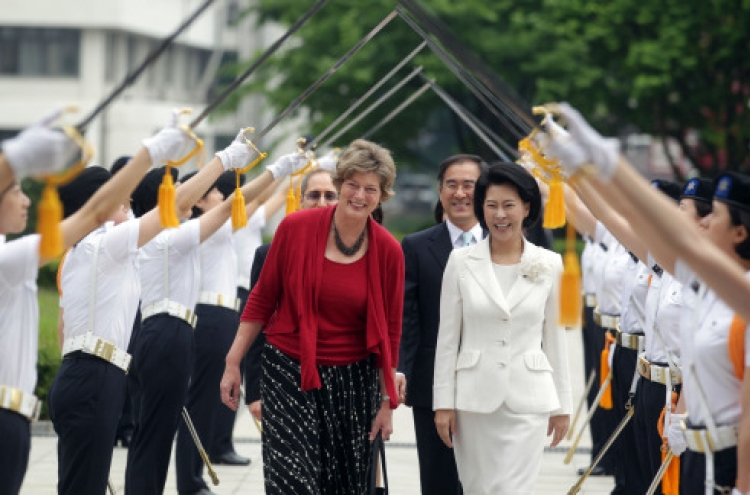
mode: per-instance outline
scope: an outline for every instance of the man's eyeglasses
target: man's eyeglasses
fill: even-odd
[[[312,201],[320,201],[321,196],[327,201],[335,201],[338,199],[338,195],[336,192],[328,191],[324,192],[318,191],[309,191],[304,195],[307,200]]]

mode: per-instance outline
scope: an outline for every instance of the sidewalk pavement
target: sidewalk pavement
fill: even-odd
[[[221,483],[211,489],[218,495],[263,493],[263,482],[260,435],[244,407],[238,416],[234,434],[235,448],[239,454],[251,458],[252,463],[247,467],[214,466]],[[418,464],[411,410],[402,406],[394,412],[394,433],[386,446],[389,487],[391,495],[416,495],[420,493]],[[42,422],[35,424],[29,466],[21,493],[25,495],[52,495],[56,493],[57,470],[56,438],[50,424]],[[568,466],[562,462],[571,442],[565,440],[558,448],[545,450],[541,472],[536,484],[536,495],[552,495],[565,494],[577,480],[576,470],[589,462],[590,438],[587,431],[579,446],[579,451]],[[579,399],[584,387],[581,330],[567,331],[574,401]],[[117,493],[124,494],[124,475],[127,453],[126,449],[116,447],[113,458],[110,479]],[[585,495],[608,495],[613,487],[612,477],[588,478],[580,494]],[[174,461],[172,461],[165,491],[168,495],[177,493],[175,484]],[[210,486],[210,480],[206,474],[206,481]]]

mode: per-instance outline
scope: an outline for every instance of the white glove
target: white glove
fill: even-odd
[[[247,144],[244,139],[243,134],[244,129],[240,129],[239,133],[231,144],[223,150],[216,153],[216,155],[221,161],[225,171],[233,169],[240,169],[246,166],[249,161],[253,151]]]
[[[559,163],[566,175],[571,176],[580,169],[580,167],[590,161],[589,155],[582,145],[573,139],[568,132],[555,122],[551,115],[547,115],[542,123],[544,131],[536,134],[534,140],[537,145],[547,158],[558,160]]]
[[[731,493],[731,495],[748,495],[749,492],[741,492],[738,488],[734,487]]]
[[[317,160],[320,168],[328,171],[332,173],[335,172],[338,160],[334,153],[332,152]]]
[[[180,114],[174,110],[169,124],[155,135],[142,141],[143,146],[147,148],[153,164],[158,165],[164,164],[168,161],[173,160],[177,160],[183,156],[182,152],[192,140],[186,133],[177,127],[177,119]]]
[[[599,177],[608,182],[614,174],[620,153],[619,140],[612,138],[604,138],[597,131],[593,129],[577,110],[566,103],[561,103],[558,107],[559,114],[567,121],[567,127],[572,139],[579,143],[587,152],[591,163],[596,166]]]
[[[49,114],[40,121],[27,128],[17,135],[2,142],[2,150],[11,166],[15,176],[18,181],[29,175],[58,172],[63,170],[75,160],[79,151],[77,145],[62,131],[49,128],[50,124],[60,116],[62,108]]]
[[[303,168],[309,161],[307,157],[298,153],[292,153],[281,157],[274,163],[266,167],[266,170],[270,171],[275,179],[287,176]]]
[[[667,430],[667,438],[668,444],[673,453],[677,456],[681,455],[686,450],[687,446],[685,433],[680,424],[687,416],[686,414],[679,414],[673,413],[671,416],[671,420]]]

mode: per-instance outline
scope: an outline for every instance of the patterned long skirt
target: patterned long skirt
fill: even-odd
[[[318,366],[322,386],[318,390],[300,391],[300,364],[268,343],[263,349],[262,364],[261,397],[263,410],[263,447],[264,477],[266,494],[301,495],[366,495],[371,445],[368,437],[379,403],[377,394],[378,374],[371,357],[353,364],[342,366]]]

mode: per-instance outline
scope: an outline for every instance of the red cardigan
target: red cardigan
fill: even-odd
[[[266,334],[299,332],[300,342],[301,390],[310,390],[322,386],[316,366],[318,317],[317,306],[319,289],[323,278],[323,259],[335,206],[296,212],[286,217],[278,227],[258,282],[248,298],[240,321],[262,322]],[[390,398],[391,409],[397,407],[398,399],[391,369],[397,364],[403,312],[404,282],[404,260],[400,245],[386,229],[369,218],[368,223],[368,295],[366,335],[366,344],[369,351],[376,355],[376,365],[384,370],[386,390]]]

